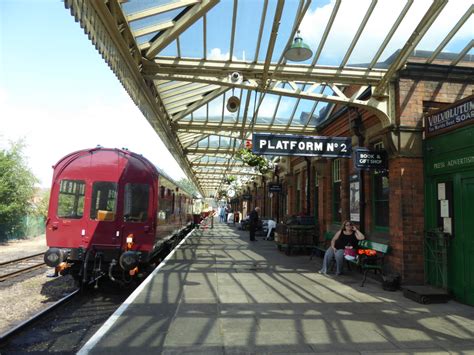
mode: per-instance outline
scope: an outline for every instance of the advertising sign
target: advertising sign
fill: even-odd
[[[354,164],[357,169],[365,169],[382,170],[387,169],[388,164],[388,160],[386,151],[376,150],[370,150],[366,148],[356,148],[354,152]]]
[[[474,95],[472,95],[451,105],[446,108],[442,109],[430,114],[425,117],[425,132],[427,136],[430,136],[439,133],[448,131],[465,125],[474,123]]]
[[[328,137],[287,135],[277,134],[271,134],[253,133],[253,139],[252,152],[256,154],[263,155],[292,156],[315,156],[332,158],[338,158],[343,157],[350,158],[352,153],[352,147],[351,138],[345,137]]]

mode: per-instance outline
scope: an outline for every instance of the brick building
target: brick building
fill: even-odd
[[[365,110],[334,106],[330,117],[318,127],[317,135],[326,136],[351,137],[353,148],[362,147],[387,152],[388,165],[386,170],[368,170],[359,172],[351,158],[328,159],[324,158],[280,157],[276,171],[254,182],[250,191],[254,195],[252,204],[261,206],[265,216],[282,220],[285,216],[298,215],[312,215],[319,226],[320,233],[335,232],[344,220],[355,220],[369,239],[390,244],[391,251],[388,261],[389,270],[400,274],[405,284],[419,284],[425,281],[425,254],[424,249],[425,229],[425,194],[423,140],[423,116],[473,94],[474,90],[474,63],[468,55],[461,66],[446,66],[442,59],[452,60],[448,54],[434,64],[420,64],[420,58],[426,58],[430,53],[419,52],[410,58],[391,85],[394,95],[395,124],[385,127],[375,115]],[[264,184],[277,180],[282,183],[282,194],[265,194]],[[363,198],[360,208],[364,211],[358,211],[357,201],[353,201],[351,210],[351,199],[357,199],[357,191],[351,192],[351,188],[358,190]],[[345,92],[347,96],[358,88],[349,86]],[[360,95],[370,97],[370,89]],[[359,185],[363,180],[363,195]]]

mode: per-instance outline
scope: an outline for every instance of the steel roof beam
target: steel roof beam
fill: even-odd
[[[268,46],[265,60],[263,69],[262,82],[261,81],[262,86],[266,86],[266,81],[272,58],[277,36],[284,5],[284,0],[278,0],[277,6],[276,6],[274,18]]]
[[[471,40],[464,48],[459,54],[451,63],[450,65],[453,66],[458,64],[464,57],[470,49],[474,47],[474,40]]]
[[[151,8],[131,14],[126,16],[127,21],[130,22],[143,19],[149,17],[184,7],[194,5],[201,2],[201,0],[181,0],[175,2]]]
[[[227,163],[208,163],[198,162],[194,162],[192,163],[191,164],[192,168],[195,169],[195,167],[227,167]],[[247,167],[249,166],[244,163],[237,164],[237,162],[234,166],[235,168],[242,167]]]
[[[184,118],[188,115],[197,110],[211,101],[228,91],[230,89],[227,87],[222,87],[217,89],[213,92],[208,94],[200,100],[188,106],[184,106],[179,110],[173,110],[174,114],[171,121],[178,121]]]
[[[318,60],[320,56],[322,50],[326,42],[328,36],[333,24],[341,3],[341,0],[336,0],[336,2],[334,6],[327,24],[325,28],[324,32],[314,56],[313,60],[310,67],[314,67]]]
[[[165,30],[170,28],[174,26],[174,22],[172,21],[164,21],[166,22],[159,23],[155,25],[149,26],[142,28],[136,30],[132,32],[135,37],[139,37],[144,36],[148,34]]]
[[[197,132],[209,134],[214,134],[215,130],[221,129],[227,132],[232,132],[232,135],[238,134],[242,131],[241,127],[226,123],[222,124],[219,122],[208,122],[207,124],[196,122],[182,122],[177,123],[176,128],[179,132]],[[252,132],[284,133],[300,134],[311,135],[318,135],[317,130],[313,127],[296,126],[294,125],[290,126],[284,125],[266,125],[254,124]]]
[[[474,12],[474,5],[471,5],[465,13],[459,20],[443,40],[440,44],[435,50],[431,56],[427,61],[428,64],[431,64],[432,62],[444,48],[447,44],[458,31],[466,21]]]
[[[172,59],[158,58],[153,63],[149,62],[144,62],[143,67],[143,73],[146,77],[160,79],[199,82],[200,78],[220,80],[233,72],[241,72],[245,80],[253,80],[257,81],[263,79],[264,65],[257,63],[232,62],[203,60],[177,59]],[[272,72],[272,80],[276,80],[302,82],[335,82],[345,84],[359,84],[364,85],[373,84],[378,84],[387,71],[383,69],[375,69],[368,71],[364,68],[341,68],[325,66],[318,66],[310,68],[306,66],[298,65],[284,65],[276,72],[274,72],[277,66],[271,63],[268,71]],[[234,87],[240,87],[232,83]],[[245,88],[245,84],[241,85]]]
[[[398,70],[405,64],[407,59],[416,47],[430,27],[439,15],[449,0],[433,0],[433,2],[411,35],[398,55],[392,63],[382,79],[373,92],[373,96],[380,97],[384,95],[389,82]]]
[[[394,24],[392,26],[389,32],[382,43],[378,49],[369,66],[369,69],[372,69],[375,65],[398,28],[400,24],[405,17],[414,0],[408,0],[406,4],[402,10]]]
[[[372,1],[354,37],[339,67],[342,68],[346,65],[362,33],[365,28],[368,21],[373,12],[378,0],[372,0]]]
[[[127,92],[140,109],[147,120],[186,174],[202,193],[199,181],[194,176],[191,170],[189,162],[184,155],[175,133],[169,128],[169,119],[161,104],[156,102],[156,92],[149,87],[143,77],[139,67],[142,63],[141,56],[137,56],[138,50],[135,43],[128,42],[134,40],[130,30],[125,27],[124,31],[120,30],[118,24],[126,22],[117,0],[109,0],[109,7],[102,1],[69,0],[65,2],[66,8],[71,9],[71,13],[81,25],[99,52],[123,85]]]
[[[191,26],[200,18],[220,1],[218,0],[203,0],[200,4],[193,5],[191,9],[182,17],[178,20],[172,28],[167,30],[161,35],[152,42],[145,55],[148,58],[152,58],[174,40],[187,29]]]

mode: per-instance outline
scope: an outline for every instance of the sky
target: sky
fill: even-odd
[[[0,0],[0,148],[8,147],[10,141],[24,140],[26,147],[25,152],[30,168],[39,179],[41,187],[50,187],[52,179],[52,167],[64,156],[76,150],[95,147],[99,144],[105,147],[120,148],[125,147],[146,157],[176,179],[186,177],[161,141],[77,23],[59,0]]]
[[[22,139],[26,145],[25,153],[31,168],[43,187],[51,186],[52,166],[62,157],[76,150],[94,147],[99,144],[105,147],[120,148],[125,147],[146,157],[176,179],[186,177],[182,171],[80,27],[60,0],[0,0],[0,148],[8,147],[10,141]],[[329,36],[318,64],[325,65],[338,65],[371,2],[370,0],[343,0],[334,27]],[[407,1],[379,0],[365,30],[351,56],[349,63],[368,63]],[[253,59],[256,54],[256,42],[263,1],[239,0],[233,57],[239,59]],[[208,59],[229,59],[230,33],[233,1],[222,0],[207,17],[209,29],[218,27],[218,31],[207,30]],[[417,47],[419,49],[433,50],[472,3],[470,0],[451,0]],[[325,25],[336,0],[314,0],[300,27],[304,40],[315,50],[323,33]],[[402,46],[433,0],[415,0],[410,11],[381,57],[382,61]],[[202,19],[180,37],[182,56],[202,56]],[[273,60],[278,61],[292,29],[284,24],[293,22],[298,2],[294,0],[287,0],[276,43]],[[474,35],[474,19],[472,15],[446,47],[447,51],[459,52]],[[276,1],[270,1],[259,58],[264,59]],[[278,100],[275,95],[267,95],[260,108],[259,116],[272,117]],[[298,99],[286,97],[279,104],[277,117],[290,115]],[[218,116],[222,113],[222,96],[209,106],[210,114]],[[132,10],[154,1],[148,0],[125,2],[124,9]],[[311,110],[312,104],[309,100],[301,100],[295,115]],[[163,50],[162,55],[176,55],[176,45],[172,44]],[[162,21],[177,14],[172,12],[163,16]],[[135,23],[136,28],[146,26],[147,19],[142,23]],[[206,115],[203,107],[195,116]]]

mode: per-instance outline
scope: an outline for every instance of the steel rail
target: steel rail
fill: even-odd
[[[19,274],[39,268],[45,265],[45,261],[37,262],[32,265],[28,265],[24,267],[20,267],[23,262],[27,262],[44,254],[45,253],[40,253],[25,257],[1,263],[0,262],[0,283],[6,280]],[[8,273],[10,267],[16,267],[17,269]],[[3,271],[6,271],[6,273],[2,274]],[[5,270],[1,270],[3,268]]]
[[[67,295],[36,314],[28,319],[22,322],[13,328],[6,332],[0,335],[0,344],[5,341],[13,335],[39,319],[53,310],[59,306],[67,302],[79,293],[80,289],[78,289]]]

